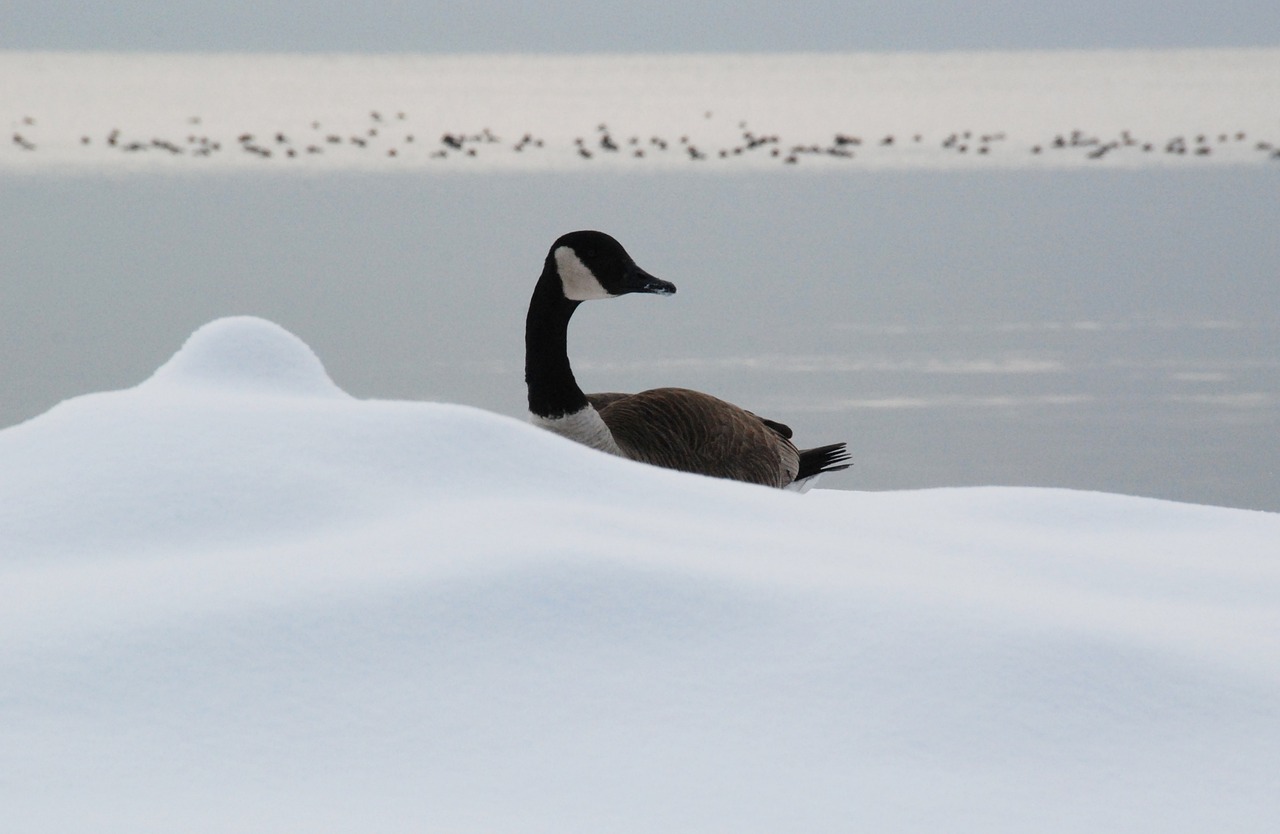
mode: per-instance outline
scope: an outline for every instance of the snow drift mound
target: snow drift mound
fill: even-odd
[[[313,351],[297,337],[275,324],[255,317],[242,316],[219,319],[198,329],[172,358],[157,370],[144,386],[219,386],[234,391],[284,395],[292,394],[316,397],[347,396],[332,381]]]
[[[1097,494],[999,488],[868,494],[815,491],[803,496],[664,471],[599,454],[519,422],[456,405],[354,400],[335,387],[307,346],[271,323],[240,317],[205,326],[152,378],[132,389],[77,398],[0,435],[0,806],[14,831],[730,831],[1261,831],[1280,817],[1274,774],[1280,767],[1280,516]]]
[[[145,551],[282,540],[458,499],[499,499],[558,486],[571,492],[601,488],[601,473],[622,464],[639,471],[639,481],[667,475],[591,453],[517,421],[462,406],[427,403],[357,401],[338,389],[308,346],[275,324],[248,316],[218,320],[199,329],[152,377],[134,389],[79,397],[0,436],[0,466],[17,476],[0,483],[0,511],[11,536],[26,552]]]

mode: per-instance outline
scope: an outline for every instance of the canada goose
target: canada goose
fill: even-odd
[[[526,323],[526,381],[532,422],[576,441],[605,452],[667,468],[782,488],[805,490],[822,473],[849,468],[844,442],[801,451],[793,445],[791,429],[704,393],[678,388],[660,388],[633,394],[584,394],[575,380],[567,354],[568,321],[581,302],[633,293],[674,294],[676,287],[643,271],[613,237],[597,231],[577,231],[562,236],[551,246],[530,302]]]

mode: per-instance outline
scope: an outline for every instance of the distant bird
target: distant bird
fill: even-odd
[[[804,490],[822,473],[846,469],[850,464],[844,442],[801,451],[791,442],[792,429],[707,394],[680,388],[658,388],[634,394],[610,393],[584,394],[574,377],[567,354],[567,330],[570,318],[582,301],[612,298],[630,293],[673,294],[677,287],[642,270],[614,237],[597,231],[577,231],[561,236],[551,246],[530,302],[526,323],[526,380],[531,418],[535,424],[590,447],[633,460],[672,469],[774,487]]]

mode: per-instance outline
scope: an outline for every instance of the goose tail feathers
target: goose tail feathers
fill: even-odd
[[[786,488],[803,493],[814,486],[820,476],[826,473],[848,469],[852,464],[845,443],[838,443],[799,451],[799,464],[796,479]]]

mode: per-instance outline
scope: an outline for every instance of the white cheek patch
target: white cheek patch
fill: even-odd
[[[581,261],[573,250],[565,245],[556,249],[554,254],[565,297],[575,301],[584,301],[609,298],[613,297],[603,288],[593,273]]]

